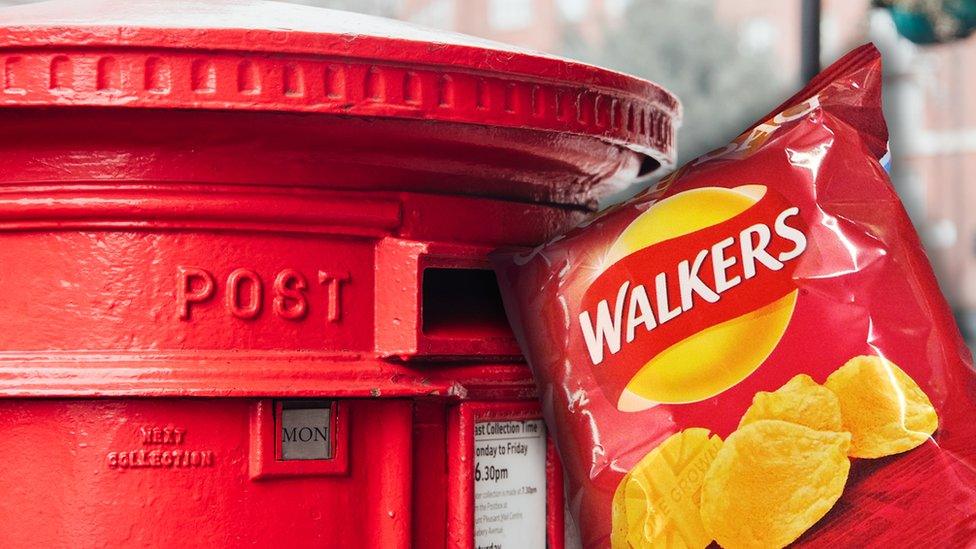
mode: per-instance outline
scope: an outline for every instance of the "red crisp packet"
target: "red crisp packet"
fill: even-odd
[[[537,380],[549,428],[555,437],[568,477],[568,501],[586,548],[698,547],[869,546],[963,547],[976,543],[976,379],[971,361],[914,230],[886,175],[887,133],[881,110],[881,61],[871,45],[854,50],[814,79],[806,88],[724,148],[690,162],[652,190],[597,216],[593,221],[530,252],[499,251],[493,259],[512,324]]]

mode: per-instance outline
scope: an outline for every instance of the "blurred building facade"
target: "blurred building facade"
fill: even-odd
[[[971,340],[976,336],[976,189],[973,184],[976,173],[976,96],[970,91],[976,89],[976,36],[963,41],[939,46],[916,47],[894,39],[888,43],[888,60],[889,103],[898,133],[893,135],[892,146],[898,162],[898,184],[902,195],[914,209],[915,218],[941,281],[943,290],[956,309],[960,324]]]

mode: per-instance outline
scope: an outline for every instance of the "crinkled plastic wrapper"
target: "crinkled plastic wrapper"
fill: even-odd
[[[569,506],[586,548],[694,547],[873,546],[963,547],[976,541],[976,379],[971,360],[912,225],[888,178],[887,130],[881,111],[881,64],[878,52],[869,44],[850,53],[726,147],[692,161],[648,191],[535,250],[502,250],[492,255],[510,319],[537,380],[545,413],[567,473]]]

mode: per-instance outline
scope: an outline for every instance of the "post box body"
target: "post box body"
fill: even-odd
[[[99,3],[29,6],[0,10],[0,117],[5,131],[0,134],[0,433],[0,546],[106,546],[471,547],[492,535],[492,515],[476,502],[479,484],[543,493],[544,515],[537,527],[550,547],[562,547],[563,507],[559,462],[540,422],[537,394],[504,317],[484,255],[498,245],[533,246],[581,220],[599,196],[671,160],[676,101],[652,84],[562,60],[348,14],[273,3]],[[481,453],[479,439],[512,450],[513,466]],[[522,481],[523,467],[536,467],[532,482]]]

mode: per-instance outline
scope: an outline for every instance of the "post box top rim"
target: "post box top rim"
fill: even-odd
[[[0,8],[0,25],[4,39],[0,46],[16,46],[22,38],[33,43],[91,45],[110,42],[114,45],[142,45],[140,30],[155,31],[156,45],[167,47],[204,47],[228,37],[219,31],[238,31],[240,49],[269,50],[283,52],[300,50],[315,54],[345,53],[353,56],[400,57],[395,48],[410,46],[402,41],[423,44],[429,55],[414,60],[418,63],[437,62],[466,64],[470,59],[455,59],[456,48],[479,50],[484,54],[493,54],[499,76],[518,71],[518,60],[529,58],[540,65],[526,76],[545,76],[558,80],[563,75],[568,83],[601,85],[641,94],[675,111],[681,109],[678,100],[663,88],[644,79],[546,53],[460,33],[424,27],[412,23],[345,11],[267,0],[51,0]],[[349,46],[345,52],[319,50],[315,47],[329,44],[287,39],[290,34],[341,37]],[[375,46],[378,39],[387,42],[387,47],[377,51],[355,51],[363,40]],[[538,73],[549,68],[542,65],[562,68],[562,73]],[[71,33],[72,27],[85,33]],[[59,33],[43,33],[45,28]],[[25,31],[32,36],[20,36]]]
[[[343,103],[342,114],[445,121],[574,133],[594,137],[644,153],[667,165],[674,160],[673,133],[681,118],[680,102],[665,89],[647,80],[575,61],[457,33],[428,29],[404,22],[341,11],[262,0],[55,0],[0,8],[0,55],[4,60],[4,93],[0,93],[0,107],[44,106],[152,107],[331,112],[327,105],[259,94],[235,101],[220,93],[181,93],[177,84],[162,97],[152,89],[109,90],[117,93],[83,93],[86,88],[104,92],[95,71],[74,71],[66,83],[59,80],[55,57],[90,65],[107,55],[143,52],[148,63],[152,56],[192,56],[196,62],[213,63],[220,55],[268,61],[272,52],[278,65],[316,60],[330,64],[364,63],[370,71],[395,71],[398,78],[415,71],[449,84],[453,74],[461,73],[500,89],[502,93],[521,94],[522,109],[536,116],[536,94],[564,95],[548,103],[568,102],[570,112],[556,113],[547,123],[537,124],[525,117],[516,116],[509,104],[499,117],[481,105],[472,86],[453,86],[452,101],[478,103],[478,109],[456,109],[447,117],[429,110],[444,112],[445,105],[408,105],[409,109]],[[36,53],[44,55],[50,75],[32,89],[29,78],[16,78],[17,63]],[[120,78],[119,87],[139,79],[132,87],[149,88],[148,79]],[[640,123],[613,122],[612,117],[629,116],[636,112]],[[173,67],[173,79],[191,72]]]

